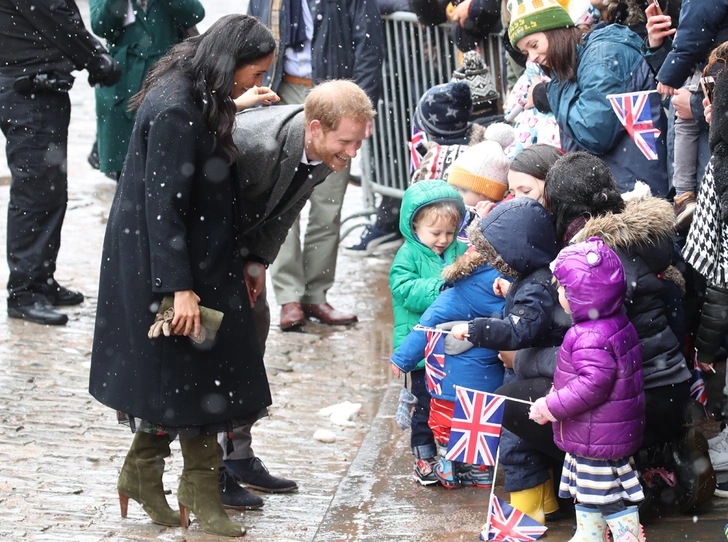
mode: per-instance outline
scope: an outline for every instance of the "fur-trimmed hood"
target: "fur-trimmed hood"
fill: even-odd
[[[585,241],[593,237],[599,237],[612,249],[625,249],[630,250],[655,243],[657,238],[671,238],[675,232],[675,218],[673,206],[667,201],[659,198],[649,196],[628,201],[623,212],[619,213],[609,213],[591,218],[580,232],[575,235],[571,242],[577,243]]]
[[[456,259],[454,263],[444,268],[441,276],[444,281],[449,283],[453,283],[460,279],[469,276],[477,269],[488,264],[484,256],[475,250],[469,249],[466,253]]]

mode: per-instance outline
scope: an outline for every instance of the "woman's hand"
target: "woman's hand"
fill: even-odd
[[[648,41],[650,49],[655,49],[661,46],[665,38],[675,34],[676,29],[671,28],[671,17],[657,14],[657,7],[651,2],[645,11],[647,18],[647,22],[646,26],[648,34]]]
[[[253,308],[256,302],[258,297],[265,287],[266,273],[265,267],[261,263],[249,261],[245,264],[243,271],[251,308]]]
[[[465,23],[468,18],[471,0],[465,0],[465,1],[457,5],[452,12],[450,17],[452,21],[458,24],[459,26],[464,28]]]
[[[504,367],[511,369],[513,368],[514,359],[517,351],[499,351],[498,357],[503,363]]]
[[[690,103],[692,93],[686,88],[676,89],[672,99],[672,102],[677,118],[684,119],[694,119]]]
[[[259,87],[255,86],[249,89],[236,99],[234,101],[238,112],[255,106],[261,103],[265,105],[280,101],[280,97],[268,87]]]
[[[174,293],[174,317],[171,324],[172,330],[175,335],[189,336],[191,332],[194,337],[200,336],[201,323],[199,305],[200,298],[191,290],[179,291]]]
[[[709,124],[711,123],[712,115],[712,105],[707,97],[705,97],[702,102],[702,104],[704,108],[704,114],[706,122]]]
[[[458,324],[452,328],[451,332],[451,336],[456,339],[461,341],[468,337],[469,337],[468,328],[468,324]]]
[[[534,90],[536,86],[543,83],[542,79],[538,77],[533,77],[532,81],[528,91],[526,103],[524,106],[525,109],[530,109],[535,107],[533,97]]]

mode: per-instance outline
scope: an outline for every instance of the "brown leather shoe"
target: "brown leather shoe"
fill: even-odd
[[[280,317],[280,327],[284,332],[300,326],[305,323],[305,316],[301,306],[298,302],[291,302],[281,306]]]
[[[358,319],[356,315],[344,313],[335,309],[329,303],[323,303],[319,304],[302,304],[301,306],[306,317],[313,317],[319,320],[321,323],[331,325],[343,325],[352,324],[358,321]]]

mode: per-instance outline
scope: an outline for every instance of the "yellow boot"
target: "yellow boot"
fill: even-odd
[[[545,515],[553,514],[559,511],[559,505],[556,494],[553,476],[553,470],[549,468],[549,480],[545,481],[546,486],[544,490],[543,499],[543,508]]]
[[[529,516],[540,523],[545,525],[544,496],[547,484],[552,484],[550,479],[545,482],[533,488],[510,493],[510,505]]]

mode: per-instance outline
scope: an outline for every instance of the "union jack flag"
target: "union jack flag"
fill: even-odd
[[[703,407],[706,418],[710,419],[710,414],[708,408],[706,387],[702,375],[702,371],[697,364],[697,355],[696,353],[695,367],[692,372],[690,392],[691,397],[700,403]]]
[[[537,539],[547,530],[546,526],[542,525],[529,516],[507,504],[496,496],[493,496],[491,503],[490,518],[490,524],[485,526],[481,538],[485,540],[497,542],[529,542]]]
[[[495,457],[498,446],[504,409],[505,397],[490,394],[456,386],[456,399],[452,422],[451,433],[446,458],[453,461],[491,466],[495,464]]]
[[[439,331],[426,331],[427,340],[427,344],[424,351],[425,357],[425,370],[426,384],[429,392],[434,393],[438,395],[442,394],[442,390],[441,383],[445,376],[444,365],[445,361],[444,342],[443,333]]]
[[[652,91],[608,95],[607,96],[617,116],[637,146],[648,160],[658,160],[656,141],[661,132],[654,127],[650,103],[650,95]]]
[[[427,142],[427,134],[414,126],[412,128],[412,137],[408,144],[410,151],[410,160],[411,158],[410,169],[411,173],[418,169],[421,163],[423,157],[418,150],[419,146]]]

